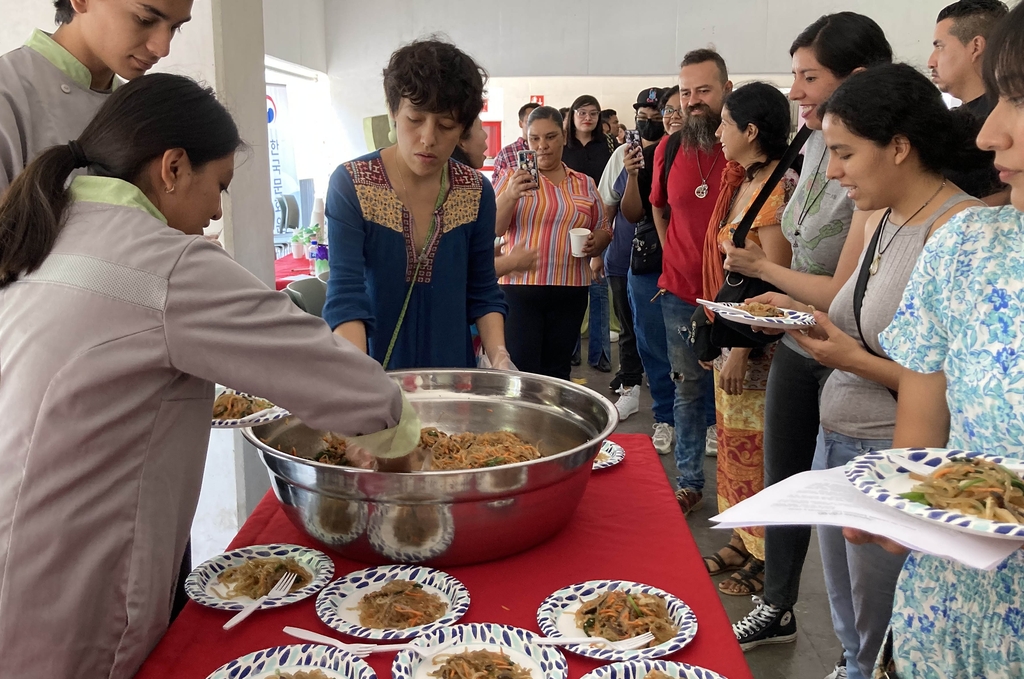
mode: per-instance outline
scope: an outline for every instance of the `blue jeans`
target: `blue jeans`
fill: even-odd
[[[696,308],[670,293],[666,293],[660,297],[666,330],[666,337],[672,378],[675,384],[674,415],[676,440],[675,459],[679,474],[677,478],[678,487],[702,491],[704,484],[703,462],[705,457],[707,428],[715,424],[713,372],[700,367],[689,339],[691,318]]]
[[[634,329],[638,349],[647,379],[653,401],[654,422],[674,425],[673,407],[675,387],[672,381],[666,338],[665,324],[660,297],[651,302],[659,290],[658,285],[659,273],[635,275],[630,271],[628,275],[628,294],[634,320]]]
[[[884,640],[891,616],[896,585],[906,557],[891,554],[875,544],[853,545],[845,540],[840,527],[818,526],[817,530],[835,633],[843,645],[849,679],[870,679],[878,653]],[[841,466],[863,453],[891,448],[891,441],[860,439],[825,430],[823,447],[820,443],[815,453],[814,469],[826,469]]]
[[[606,359],[610,364],[611,355],[609,304],[609,287],[607,278],[603,278],[590,284],[589,293],[590,305],[588,327],[588,364],[593,367],[597,366],[603,354]]]

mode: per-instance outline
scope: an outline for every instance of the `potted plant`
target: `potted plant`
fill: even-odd
[[[303,238],[302,229],[294,229],[291,239],[291,254],[296,259],[300,259],[305,258],[306,254],[305,245]]]

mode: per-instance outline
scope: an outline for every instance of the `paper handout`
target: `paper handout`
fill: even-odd
[[[769,525],[828,525],[854,528],[887,537],[913,550],[956,560],[971,567],[986,570],[992,570],[1024,543],[1005,539],[965,533],[911,515],[872,499],[855,488],[845,477],[842,467],[821,471],[812,471],[801,473],[769,487],[711,519],[722,529]]]

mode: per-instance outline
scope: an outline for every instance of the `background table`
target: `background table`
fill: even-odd
[[[472,604],[462,622],[498,622],[537,631],[536,612],[543,599],[561,587],[589,579],[627,579],[659,587],[682,598],[697,615],[698,631],[690,645],[666,658],[703,666],[732,679],[752,679],[723,607],[677,504],[650,437],[642,435],[623,435],[612,437],[626,449],[625,461],[614,467],[594,472],[578,511],[564,530],[545,543],[526,552],[499,561],[444,569],[468,586]],[[137,675],[137,679],[202,679],[229,660],[263,648],[301,642],[281,632],[286,624],[354,640],[334,633],[316,617],[313,597],[280,609],[258,612],[230,632],[220,628],[233,615],[189,602]],[[231,548],[279,542],[316,546],[316,542],[294,527],[285,516],[276,497],[268,493],[231,544]],[[601,663],[565,652],[569,665],[569,679],[577,679]],[[368,660],[380,679],[389,679],[394,654],[373,654]],[[367,566],[324,551],[335,559],[336,577]]]
[[[296,259],[290,254],[275,260],[275,281],[277,290],[283,290],[291,281],[310,277],[310,260],[305,258],[301,259]]]

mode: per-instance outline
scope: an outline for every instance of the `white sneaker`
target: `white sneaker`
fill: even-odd
[[[610,342],[613,343],[617,343],[619,339],[619,333],[615,331],[610,331]]]
[[[823,679],[847,679],[847,667],[844,665],[839,665],[837,664],[832,672]]]
[[[717,426],[713,425],[707,429],[706,438],[706,456],[715,457],[717,456],[718,449],[717,434]]]
[[[618,391],[620,396],[615,405],[618,412],[620,421],[626,420],[630,416],[639,411],[640,389],[639,385],[627,388],[621,386]]]
[[[675,434],[673,425],[659,422],[654,424],[654,434],[652,438],[654,446],[660,455],[667,455],[673,452],[675,444]]]

